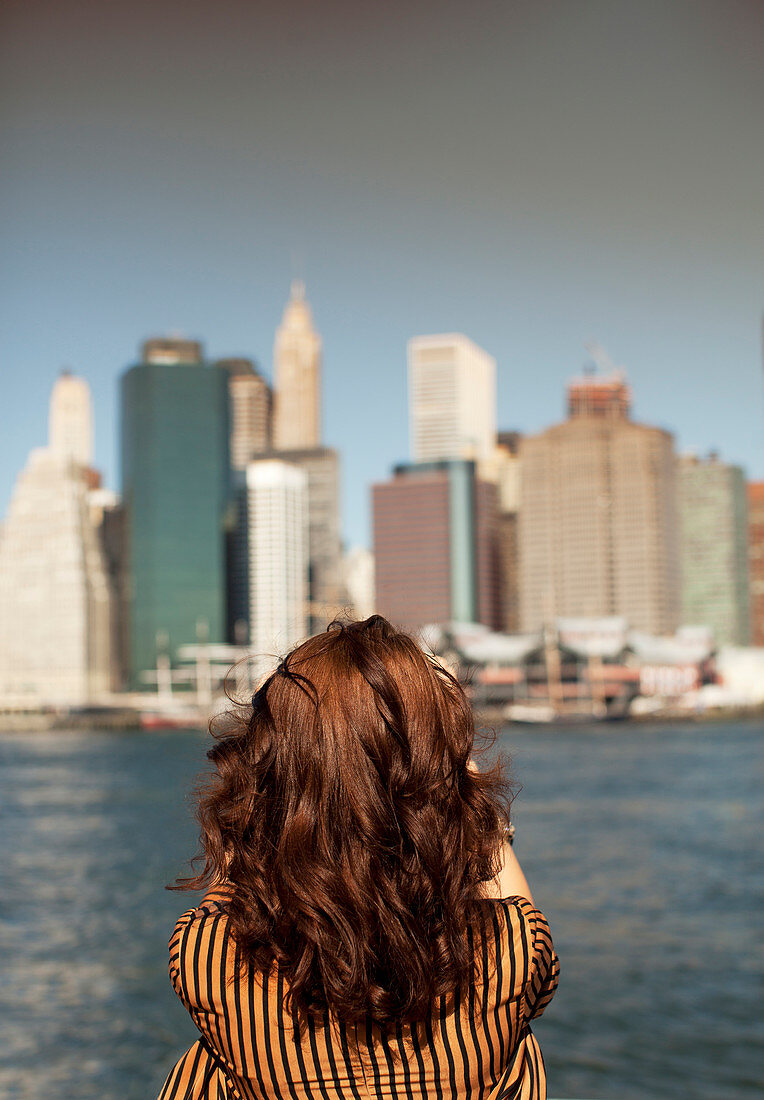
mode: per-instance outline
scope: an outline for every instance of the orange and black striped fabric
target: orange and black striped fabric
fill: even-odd
[[[284,1007],[284,981],[276,966],[268,975],[240,968],[240,952],[228,929],[222,901],[208,895],[202,905],[181,916],[170,942],[170,976],[175,989],[202,1035],[172,1069],[158,1100],[327,1100],[387,1097],[397,1100],[466,1098],[470,1100],[545,1100],[546,1080],[541,1052],[528,1024],[548,1005],[558,982],[558,964],[545,917],[527,901],[519,897],[493,902],[489,927],[473,944],[482,961],[480,979],[460,1001],[442,999],[432,1020],[417,1030],[403,1024],[385,1034],[370,1020],[363,1026],[347,1026],[326,1014],[323,1023],[311,1022],[302,1036]]]

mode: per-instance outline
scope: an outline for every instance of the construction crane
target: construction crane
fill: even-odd
[[[586,342],[584,346],[596,368],[604,374],[614,374],[621,378],[625,376],[624,368],[615,364],[607,351],[599,342],[593,340]]]

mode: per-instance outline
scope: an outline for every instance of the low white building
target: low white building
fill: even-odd
[[[759,705],[764,703],[764,647],[748,647],[724,646],[719,651],[716,658],[716,665],[727,705]]]

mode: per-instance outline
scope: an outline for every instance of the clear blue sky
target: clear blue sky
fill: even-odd
[[[343,454],[345,530],[351,545],[368,542],[368,486],[407,456],[405,342],[414,333],[463,331],[498,358],[500,426],[534,432],[562,416],[564,381],[585,363],[584,341],[596,339],[628,370],[637,418],[674,429],[679,448],[714,449],[764,478],[764,380],[761,343],[764,300],[763,5],[753,0],[565,0],[453,3],[206,3],[43,0],[32,5],[10,0],[2,11],[2,270],[0,274],[0,511],[31,446],[44,442],[49,388],[64,364],[89,378],[95,396],[97,461],[115,488],[117,379],[144,337],[174,330],[203,340],[210,356],[249,354],[270,374],[273,336],[295,267],[303,274],[325,349],[325,438]]]

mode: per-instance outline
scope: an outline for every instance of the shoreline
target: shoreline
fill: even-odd
[[[110,712],[106,709],[93,712],[67,714],[45,710],[0,713],[0,734],[32,735],[36,733],[69,732],[129,732],[149,735],[156,732],[206,732],[209,720],[200,716],[198,721],[153,721],[148,725],[139,710],[120,709]],[[501,708],[473,708],[476,726],[532,728],[547,730],[561,727],[567,729],[616,729],[621,726],[665,724],[670,725],[701,725],[764,719],[764,703],[749,707],[731,707],[692,712],[675,707],[650,713],[620,716],[616,718],[599,718],[587,715],[562,715],[545,721],[527,721],[508,719]]]

